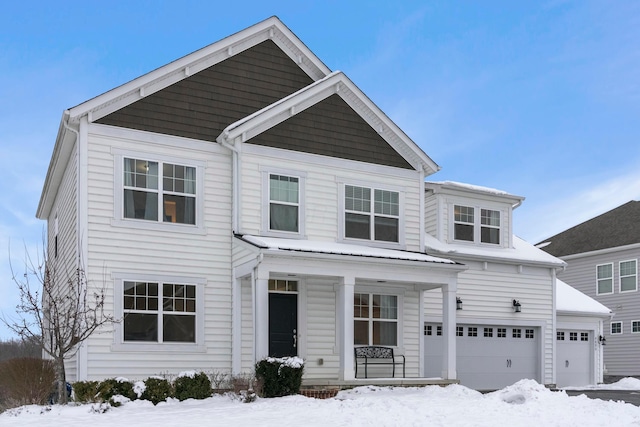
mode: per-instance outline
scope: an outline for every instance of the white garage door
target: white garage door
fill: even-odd
[[[593,339],[591,331],[581,330],[559,329],[556,334],[556,382],[558,387],[591,385],[593,383],[592,378],[593,366],[592,362],[594,350],[593,349]]]
[[[468,387],[480,390],[489,390],[498,389],[512,384],[522,379],[527,378],[540,381],[539,368],[539,355],[540,329],[536,327],[508,326],[500,325],[481,325],[465,324],[456,326],[457,360],[457,368],[458,378],[462,384]],[[427,323],[424,330],[425,340],[425,377],[440,377],[442,369],[442,348],[443,344],[441,324]]]

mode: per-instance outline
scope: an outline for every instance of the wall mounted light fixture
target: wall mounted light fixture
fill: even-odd
[[[458,297],[456,299],[456,309],[458,310],[462,310],[463,308],[463,304],[462,300]]]
[[[606,346],[606,338],[604,336],[600,335],[599,338],[599,343],[604,346],[605,344]]]
[[[515,313],[517,313],[521,312],[521,306],[520,302],[514,299],[512,303],[512,306]]]

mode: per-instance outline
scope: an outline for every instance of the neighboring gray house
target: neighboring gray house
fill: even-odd
[[[566,270],[558,272],[558,277],[577,289],[613,310],[613,318],[605,322],[605,330],[603,337],[606,341],[604,352],[605,373],[612,375],[640,375],[640,361],[637,356],[640,351],[640,294],[638,290],[638,260],[640,256],[640,201],[631,201],[547,239],[536,246],[564,260],[567,264]]]
[[[440,170],[436,163],[341,72],[332,72],[275,16],[71,108],[64,111],[36,217],[47,221],[50,262],[57,272],[85,268],[90,286],[107,286],[106,309],[124,321],[89,338],[66,367],[70,380],[94,380],[122,375],[136,380],[153,375],[200,369],[239,374],[251,371],[256,361],[267,356],[297,355],[305,359],[304,385],[350,386],[373,382],[355,375],[354,346],[387,345],[406,357],[406,378],[385,379],[387,384],[447,383],[458,379],[477,388],[496,388],[527,377],[548,385],[555,384],[555,274],[565,263],[513,236],[512,212],[524,198],[493,190],[456,183],[425,183],[425,178]],[[480,346],[465,348],[457,334],[481,341]],[[487,352],[484,363],[474,363],[473,348]]]

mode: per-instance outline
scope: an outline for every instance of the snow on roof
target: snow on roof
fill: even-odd
[[[603,315],[603,317],[607,317],[611,315],[611,310],[602,304],[562,281],[556,278],[556,311],[561,312],[582,313],[596,315]]]
[[[479,246],[460,243],[444,243],[427,233],[425,239],[426,252],[437,252],[445,256],[468,256],[476,259],[480,258],[488,260],[496,259],[506,261],[512,261],[551,265],[559,267],[565,265],[565,262],[539,249],[527,242],[514,235],[512,248]]]
[[[512,196],[512,195],[504,191],[487,187],[458,182],[452,181],[441,181],[439,182],[430,182],[428,183],[444,186],[452,187],[456,187],[460,189],[473,191],[476,192],[482,192],[491,194]]]
[[[392,259],[436,263],[456,265],[456,262],[446,259],[432,256],[422,253],[404,251],[372,247],[352,244],[318,241],[277,238],[248,235],[244,235],[240,238],[259,247],[274,250],[283,250],[316,253],[344,255]]]

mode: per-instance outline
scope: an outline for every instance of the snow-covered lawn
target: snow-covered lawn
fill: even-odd
[[[585,395],[570,397],[564,391],[553,392],[531,380],[524,380],[493,393],[483,394],[459,385],[444,387],[432,386],[415,388],[361,387],[339,393],[334,399],[319,400],[298,396],[269,399],[258,399],[252,403],[243,403],[231,395],[218,395],[205,400],[169,401],[155,406],[145,401],[133,401],[101,413],[94,411],[99,405],[61,406],[46,407],[27,406],[11,410],[0,415],[0,426],[93,427],[109,427],[130,425],[138,427],[179,426],[277,426],[281,427],[322,426],[505,426],[513,427],[524,426],[640,426],[640,408],[626,403],[588,399]],[[618,389],[640,388],[640,381],[626,378]]]

